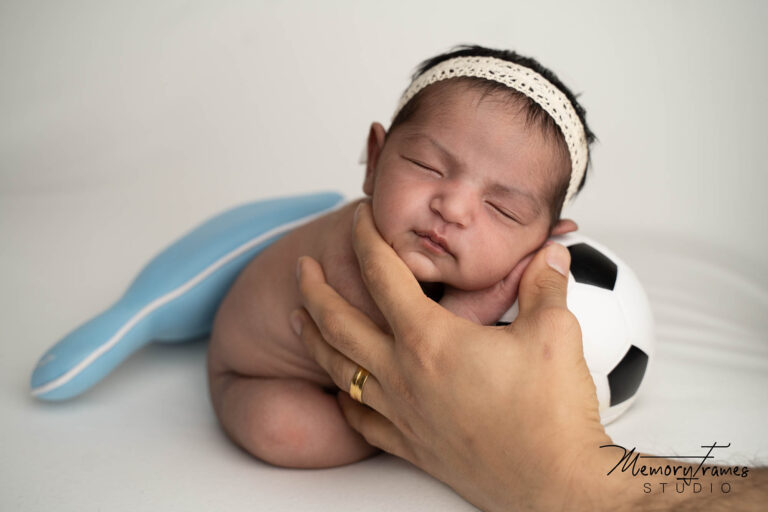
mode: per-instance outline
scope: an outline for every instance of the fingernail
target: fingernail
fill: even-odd
[[[546,248],[545,259],[548,265],[562,275],[567,277],[570,260],[570,255],[567,249],[562,245],[557,243],[553,243]]]
[[[301,335],[303,325],[301,315],[298,310],[294,310],[290,315],[289,320],[292,328],[298,337]]]
[[[302,264],[303,256],[298,258],[297,262],[296,271],[296,277],[297,281],[299,281],[301,277],[301,268]]]

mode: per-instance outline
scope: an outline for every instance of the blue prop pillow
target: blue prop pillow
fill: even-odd
[[[205,222],[165,249],[146,265],[122,297],[111,307],[68,334],[42,356],[31,375],[32,394],[43,400],[64,400],[82,393],[104,377],[131,354],[151,341],[180,342],[208,335],[218,306],[238,274],[252,258],[287,232],[340,205],[345,199],[338,193],[321,193],[309,195],[258,201],[230,209]]]

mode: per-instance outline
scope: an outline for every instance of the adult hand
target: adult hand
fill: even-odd
[[[579,324],[565,306],[569,252],[558,244],[549,245],[534,257],[522,278],[519,291],[520,313],[514,323],[505,327],[484,327],[455,316],[426,297],[407,267],[377,233],[368,204],[361,205],[356,213],[355,248],[365,283],[392,330],[392,334],[385,333],[326,284],[321,266],[309,257],[299,259],[299,283],[306,311],[293,312],[292,321],[311,353],[341,389],[346,391],[359,364],[371,372],[363,391],[364,406],[340,392],[338,400],[349,423],[372,444],[405,459],[450,485],[469,501],[486,510],[535,509],[547,510],[591,508],[602,496],[590,493],[586,484],[595,481],[604,468],[596,468],[599,446],[610,442],[600,422],[595,389],[583,357]]]

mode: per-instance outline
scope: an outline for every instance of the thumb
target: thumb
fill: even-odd
[[[527,315],[536,310],[550,307],[567,309],[566,296],[570,263],[570,253],[562,244],[552,243],[539,251],[525,270],[521,280],[518,295],[518,300],[520,316]]]

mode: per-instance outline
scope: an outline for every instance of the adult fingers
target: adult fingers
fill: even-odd
[[[413,450],[402,432],[398,430],[392,422],[374,410],[355,401],[345,393],[339,393],[336,398],[349,425],[363,436],[368,443],[400,458],[416,463]]]
[[[355,215],[354,246],[360,266],[362,276],[368,290],[392,329],[396,336],[424,323],[430,315],[437,311],[436,304],[425,296],[413,274],[395,252],[381,237],[374,223],[371,208],[368,203],[361,203],[358,207]]]
[[[566,296],[570,261],[570,253],[563,245],[552,243],[538,252],[526,270],[522,278],[518,294],[519,314],[517,318],[508,329],[517,330],[524,340],[537,340],[543,343],[546,354],[549,344],[554,343],[558,346],[557,353],[566,356],[557,358],[561,361],[568,361],[568,368],[575,368],[571,365],[575,360],[580,367],[583,375],[591,382],[584,358],[581,328],[577,319],[567,308]]]
[[[383,368],[391,368],[392,339],[384,333],[365,315],[359,310],[352,306],[327,284],[321,266],[310,257],[301,257],[298,263],[299,290],[302,296],[305,309],[312,318],[322,337],[325,341],[347,357],[368,369],[380,374]]]
[[[326,342],[315,324],[306,312],[302,310],[296,310],[291,313],[291,325],[315,360],[330,376],[338,388],[348,393],[354,375],[359,367],[357,363],[348,358]],[[362,398],[363,402],[388,417],[390,409],[379,382],[374,375],[370,373],[362,388]]]
[[[538,252],[525,270],[521,280],[518,295],[519,308],[521,317],[528,316],[534,311],[549,308],[567,309],[566,300],[566,295],[570,262],[570,254],[565,247],[554,242]]]

